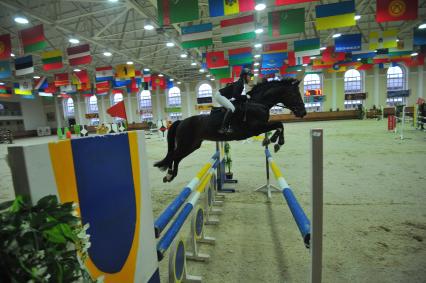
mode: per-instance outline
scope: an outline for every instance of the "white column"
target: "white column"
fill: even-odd
[[[59,101],[56,95],[54,98],[55,108],[57,124],[57,128],[62,128],[62,121],[60,109],[59,105]]]
[[[127,102],[127,106],[128,122],[130,123],[134,122],[133,118],[132,101],[131,92],[128,92]]]
[[[379,90],[380,92],[379,85],[379,68],[378,66],[374,66],[374,85],[373,102],[376,107],[379,107]]]
[[[157,113],[157,120],[163,120],[161,108],[160,90],[157,86],[156,93],[156,103],[157,105],[156,104],[157,111],[156,109]]]
[[[105,123],[107,122],[105,118],[106,109],[105,106],[104,100],[104,96],[101,96],[101,106],[102,110],[101,113],[98,114],[102,114],[100,116],[100,121],[101,119],[100,123]]]
[[[337,93],[336,78],[336,74],[334,71],[332,74],[332,108],[334,112],[337,108]]]
[[[186,102],[187,104],[187,117],[189,117],[193,114],[192,113],[191,109],[192,105],[191,101],[192,99],[189,84],[190,83],[185,83]]]
[[[423,90],[424,82],[424,69],[423,65],[419,65],[421,66],[418,66],[418,82],[417,93],[417,97],[422,98],[420,97],[424,97],[423,93],[424,89]]]
[[[82,113],[82,109],[80,95],[78,94],[76,95],[77,101],[77,107],[75,107],[75,108],[77,112],[76,119],[77,117],[76,121],[76,124],[80,124],[78,125],[84,124],[83,121]]]

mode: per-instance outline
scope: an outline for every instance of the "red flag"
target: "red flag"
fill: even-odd
[[[59,73],[54,75],[54,84],[56,87],[59,86],[63,86],[68,85],[70,84],[69,77],[68,73]]]
[[[232,77],[239,77],[242,71],[242,66],[233,66],[232,69]]]
[[[118,117],[127,120],[127,118],[124,101],[121,101],[109,108],[106,112],[112,117]]]
[[[42,26],[41,24],[36,26],[22,30],[19,31],[21,41],[23,46],[24,50],[25,53],[29,53],[37,51],[42,50],[47,46],[46,40],[44,35],[43,24]]]
[[[376,5],[376,21],[379,22],[399,21],[406,20],[413,20],[417,19],[418,11],[418,0],[377,0]]]
[[[90,45],[88,44],[78,45],[80,46],[71,47],[67,48],[67,52],[69,61],[69,64],[72,66],[86,64],[90,64],[92,60],[92,57],[90,53]]]
[[[275,43],[265,44],[263,46],[263,52],[261,53],[277,53],[286,52],[288,48],[288,44],[285,42],[277,42],[279,43]]]
[[[233,83],[234,81],[234,79],[232,78],[221,78],[220,81],[221,84]]]
[[[10,34],[5,34],[0,36],[0,59],[6,59],[10,58],[11,54],[11,41]]]
[[[295,4],[309,2],[319,1],[317,0],[275,0],[275,4],[276,6],[285,5]]]
[[[219,51],[215,52],[207,52],[206,57],[207,68],[214,68],[223,67],[228,65],[228,61],[224,59],[226,58],[224,56],[224,51]]]
[[[82,71],[74,72],[73,73],[74,78],[73,78],[75,82],[79,82],[79,84],[88,83],[89,81],[89,76],[87,70],[80,70]]]
[[[289,66],[294,66],[296,65],[296,61],[295,52],[293,51],[289,51],[288,53],[288,57],[287,61]]]
[[[164,77],[160,77],[157,75],[153,75],[152,78],[152,89],[155,90],[158,88],[163,89],[167,88],[166,87],[166,82]]]
[[[323,51],[322,56],[322,61],[325,62],[334,62],[341,61],[345,60],[345,53],[343,52],[335,52],[335,47],[333,46],[329,46]]]

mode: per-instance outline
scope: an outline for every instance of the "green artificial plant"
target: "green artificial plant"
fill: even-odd
[[[228,170],[228,173],[231,174],[232,162],[232,160],[230,154],[230,144],[227,142],[226,141],[224,146],[225,160],[225,165]]]
[[[76,206],[71,203],[59,204],[56,196],[47,196],[41,199],[33,206],[28,200],[21,196],[17,196],[15,200],[0,204],[0,282],[8,283],[35,282],[49,283],[74,282],[96,282],[90,276],[83,263],[88,256],[87,250],[90,246],[89,237],[86,233],[89,224],[82,226],[81,221],[75,210]]]

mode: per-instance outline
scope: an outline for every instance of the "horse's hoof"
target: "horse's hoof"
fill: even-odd
[[[279,144],[275,144],[274,147],[274,151],[275,153],[278,152],[281,146]]]
[[[263,138],[262,145],[262,146],[266,146],[270,144],[270,140],[266,138],[264,140]]]
[[[167,183],[168,181],[167,177],[163,177],[163,183]]]

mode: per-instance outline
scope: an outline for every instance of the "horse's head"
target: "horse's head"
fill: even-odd
[[[294,79],[290,81],[289,86],[285,91],[285,95],[282,96],[283,101],[281,101],[284,105],[286,107],[292,111],[296,117],[298,117],[302,118],[307,114],[306,111],[304,102],[301,95],[299,87],[300,81],[296,79]]]

